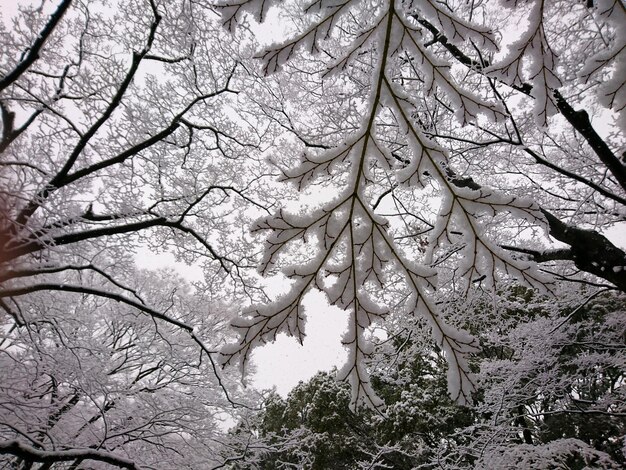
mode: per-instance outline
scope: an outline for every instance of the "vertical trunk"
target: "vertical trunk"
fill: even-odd
[[[524,441],[527,444],[533,445],[534,443],[531,431],[530,430],[527,419],[525,417],[525,411],[523,405],[518,405],[518,415],[515,419],[515,423],[522,429],[522,433]]]

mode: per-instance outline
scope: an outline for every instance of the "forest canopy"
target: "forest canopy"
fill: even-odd
[[[612,234],[624,232],[626,197],[625,109],[626,105],[626,8],[621,0],[328,0],[260,1],[60,0],[22,3],[0,23],[0,332],[0,464],[8,468],[489,468],[617,468],[625,464],[626,414],[626,253]],[[251,371],[253,350],[285,334],[306,342],[305,296],[317,290],[350,317],[342,339],[348,359],[333,375],[320,374],[284,398],[243,387],[239,374]],[[171,268],[155,270],[141,253],[174,256]],[[223,421],[237,425],[227,433]]]

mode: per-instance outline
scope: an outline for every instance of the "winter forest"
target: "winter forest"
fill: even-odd
[[[626,45],[626,5],[621,0],[20,0],[1,0],[0,39],[0,470],[177,469],[618,469],[626,467]],[[249,386],[255,351],[285,334],[307,343],[307,317],[316,313],[305,299],[319,293],[349,318],[341,336],[346,362],[299,383],[287,396]],[[149,261],[171,259],[163,268]]]

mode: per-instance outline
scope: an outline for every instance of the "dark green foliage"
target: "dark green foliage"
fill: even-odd
[[[517,465],[537,465],[552,461],[571,469],[594,468],[615,468],[626,463],[622,453],[623,437],[626,433],[624,378],[624,297],[610,292],[580,292],[569,304],[557,303],[527,288],[516,286],[501,294],[496,318],[487,301],[476,296],[470,328],[482,341],[483,351],[472,360],[480,385],[472,408],[457,406],[448,397],[446,376],[447,364],[439,348],[405,329],[379,346],[379,362],[371,364],[373,389],[385,402],[384,415],[369,409],[350,410],[350,386],[335,380],[334,373],[321,372],[305,383],[301,383],[284,399],[274,393],[269,394],[255,429],[266,448],[258,454],[258,465],[248,468],[281,469],[437,468],[442,463],[447,468],[513,468]]]
[[[314,469],[338,468],[351,468],[351,463],[360,458],[359,443],[362,435],[366,432],[363,417],[354,414],[349,410],[350,390],[346,383],[339,383],[327,373],[319,373],[306,383],[301,383],[291,392],[286,400],[275,394],[270,394],[266,401],[259,429],[262,436],[269,437],[272,443],[282,443],[282,449],[268,454],[261,460],[261,468],[268,469],[288,468],[286,462]],[[291,446],[289,440],[297,441],[297,445]]]
[[[261,469],[287,468],[286,462],[313,469],[348,469],[359,468],[359,462],[373,464],[375,468],[387,468],[410,469],[428,460],[440,441],[459,427],[468,425],[473,421],[470,409],[454,405],[447,394],[444,362],[442,358],[416,358],[400,366],[394,377],[379,375],[373,375],[373,386],[387,405],[385,417],[369,409],[360,409],[355,413],[349,409],[350,389],[348,384],[336,382],[333,373],[320,372],[309,381],[298,385],[285,400],[274,393],[268,396],[260,421],[260,433],[275,444],[282,442],[284,451],[269,452],[262,460]],[[294,439],[299,441],[299,447],[288,444]]]
[[[319,373],[307,383],[301,383],[291,392],[286,400],[275,394],[270,394],[266,401],[260,424],[260,433],[270,438],[270,442],[275,443],[291,438],[297,441],[297,446],[286,445],[286,450],[268,454],[262,461],[261,469],[286,468],[283,463],[306,464],[307,468],[317,469],[334,468],[350,468],[350,463],[359,457],[358,444],[361,436],[363,423],[360,417],[355,415],[349,410],[350,392],[348,384],[336,382],[329,374]]]

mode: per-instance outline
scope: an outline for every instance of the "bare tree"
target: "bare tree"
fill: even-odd
[[[351,312],[349,327],[343,338],[350,358],[338,375],[352,384],[352,403],[382,407],[370,383],[367,361],[374,349],[369,327],[387,320],[420,327],[424,322],[449,362],[448,385],[454,400],[469,403],[474,386],[467,355],[479,350],[475,336],[451,325],[467,326],[472,320],[441,309],[445,299],[489,289],[497,295],[512,279],[556,296],[555,280],[602,290],[626,290],[626,254],[606,238],[603,231],[624,221],[626,175],[620,130],[626,93],[623,80],[625,10],[621,1],[387,1],[323,0],[308,2],[222,1],[218,14],[196,0],[114,2],[112,11],[98,1],[60,0],[53,9],[27,7],[2,34],[3,55],[0,64],[1,155],[0,160],[0,304],[5,334],[4,360],[28,367],[10,369],[20,402],[11,403],[11,390],[4,392],[11,414],[0,450],[24,466],[89,459],[120,466],[159,464],[134,458],[153,446],[169,456],[199,442],[185,442],[191,430],[208,426],[198,408],[173,408],[167,399],[185,393],[186,380],[193,376],[199,388],[219,389],[221,382],[213,361],[221,335],[202,325],[222,315],[202,317],[199,304],[180,310],[175,278],[151,291],[134,268],[137,246],[173,252],[180,261],[201,266],[205,277],[194,284],[194,295],[214,305],[229,289],[228,303],[245,312],[234,324],[240,339],[221,349],[221,363],[248,363],[252,349],[284,332],[305,338],[303,298],[311,288],[325,291],[331,303]],[[259,71],[239,54],[252,45],[250,16],[262,23],[274,5],[287,26],[278,42],[259,52]],[[246,270],[258,264],[264,276],[280,270],[291,279],[288,294],[273,300],[265,299]],[[254,225],[253,230],[268,237],[261,255],[246,232],[250,217],[269,213],[272,199],[286,204]],[[138,429],[125,418],[138,402],[159,412],[136,413],[143,423]],[[80,387],[71,371],[93,362],[101,375],[88,374]],[[116,383],[131,398],[122,405],[105,405]],[[240,445],[217,466],[242,458],[253,443]],[[103,343],[107,366],[84,351],[99,352],[94,337]],[[295,190],[266,182],[273,171]],[[40,371],[44,364],[67,367],[61,374]],[[198,379],[195,370],[212,370],[209,383]],[[44,404],[40,414],[27,412],[32,401]],[[173,466],[198,462],[172,457]],[[154,391],[161,379],[173,385]],[[270,170],[260,159],[269,153]]]
[[[215,375],[211,364],[185,329],[169,324],[162,324],[126,304],[91,295],[42,291],[22,299],[23,326],[19,328],[4,322],[3,327],[9,331],[2,343],[0,361],[4,373],[0,388],[0,434],[4,439],[0,444],[0,454],[9,454],[0,460],[17,468],[31,468],[36,461],[46,465],[69,461],[69,468],[80,468],[82,462],[95,461],[127,468],[195,468],[220,464],[229,444],[219,423],[233,414],[232,401],[250,402],[237,393],[237,384],[226,377],[232,397],[223,393],[224,383]],[[156,312],[166,311],[179,322],[194,323],[197,336],[210,338],[214,341],[227,332],[229,310],[222,304],[216,312],[201,308],[207,297],[190,291],[186,283],[172,272],[137,272],[128,273],[139,281],[138,295],[149,298]],[[179,291],[169,292],[171,280],[175,280]]]
[[[202,3],[187,0],[114,2],[61,0],[53,4],[21,7],[9,30],[1,24],[0,99],[2,130],[0,141],[0,284],[2,380],[0,454],[6,454],[5,465],[48,468],[56,464],[85,469],[82,460],[130,468],[177,468],[224,463],[217,458],[220,412],[240,401],[213,362],[218,344],[224,341],[222,323],[231,310],[221,300],[228,291],[230,303],[245,302],[245,295],[257,295],[245,272],[254,254],[233,226],[242,224],[249,207],[260,208],[250,195],[256,184],[258,162],[247,154],[258,146],[260,134],[237,117],[240,81],[239,46],[223,31],[218,16]],[[192,288],[172,273],[151,274],[136,270],[137,247],[174,253],[179,261],[201,268]]]

